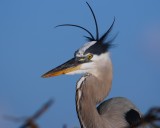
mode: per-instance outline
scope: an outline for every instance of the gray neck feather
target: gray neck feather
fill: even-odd
[[[82,77],[77,84],[76,97],[76,106],[78,115],[81,125],[82,128],[105,128],[105,126],[102,121],[102,119],[97,110],[96,105],[103,101],[105,99],[109,92],[111,87],[112,81],[112,65],[110,61],[108,65],[104,67],[97,67],[98,75],[98,76],[93,75],[95,74],[88,74]]]

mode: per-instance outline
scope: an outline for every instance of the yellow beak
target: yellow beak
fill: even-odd
[[[81,63],[74,58],[72,58],[72,59],[57,67],[53,69],[42,75],[43,78],[45,78],[57,76],[62,74],[66,74],[70,72],[75,71],[80,69],[80,65]]]

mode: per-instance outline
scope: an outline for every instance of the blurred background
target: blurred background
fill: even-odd
[[[85,27],[95,34],[95,27],[92,15],[84,0],[75,1],[75,0],[19,0],[0,0],[0,128],[18,128],[24,121],[17,123],[3,119],[3,115],[9,115],[17,117],[31,116],[36,111],[47,101],[52,98],[54,99],[54,103],[43,116],[36,121],[41,128],[61,128],[63,124],[67,124],[70,128],[74,126],[79,126],[79,122],[77,117],[75,103],[75,94],[76,82],[80,77],[80,75],[70,76],[64,76],[64,75],[53,78],[45,79],[40,77],[42,74],[64,62],[74,56],[74,51],[83,45],[86,41],[83,36],[88,34],[83,31],[72,27],[54,28],[57,25],[65,23],[71,23],[80,25]],[[119,35],[113,43],[117,46],[110,50],[114,68],[114,76],[112,90],[107,98],[118,96],[128,97],[144,114],[151,106],[160,106],[160,12],[160,0],[103,0],[99,1],[87,0],[95,12],[99,26],[100,34],[103,34],[110,26],[115,15],[116,19],[114,28],[111,34],[112,38],[118,31]]]

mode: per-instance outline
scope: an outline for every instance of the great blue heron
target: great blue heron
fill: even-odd
[[[76,85],[76,108],[81,127],[84,128],[119,128],[134,127],[138,125],[141,119],[141,115],[139,111],[133,103],[127,99],[122,97],[116,97],[103,101],[109,93],[111,88],[112,82],[112,64],[109,53],[109,49],[112,45],[113,38],[112,40],[108,40],[108,36],[114,25],[115,19],[109,29],[99,38],[99,34],[98,27],[95,15],[92,9],[88,3],[87,4],[92,13],[96,27],[96,38],[85,28],[78,25],[72,24],[63,24],[57,26],[72,26],[80,28],[86,31],[91,37],[86,37],[89,41],[83,46],[75,52],[74,57],[70,60],[59,66],[42,75],[44,78],[61,75],[62,74],[84,74],[79,80]],[[98,103],[100,105],[97,107]]]

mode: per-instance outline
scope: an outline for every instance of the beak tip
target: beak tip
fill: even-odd
[[[46,77],[42,75],[41,77],[44,78]]]
[[[49,71],[41,76],[43,78],[53,77],[61,75],[66,74],[68,73],[79,69],[79,65],[77,65],[77,61],[76,63],[75,58],[72,58],[72,59],[57,67]]]
[[[49,77],[45,74],[44,74],[40,77],[45,78]]]
[[[47,78],[46,77],[42,75],[41,77],[43,78]]]
[[[52,74],[47,72],[47,73],[44,74],[40,77],[45,78],[47,78],[57,76],[59,75]]]

